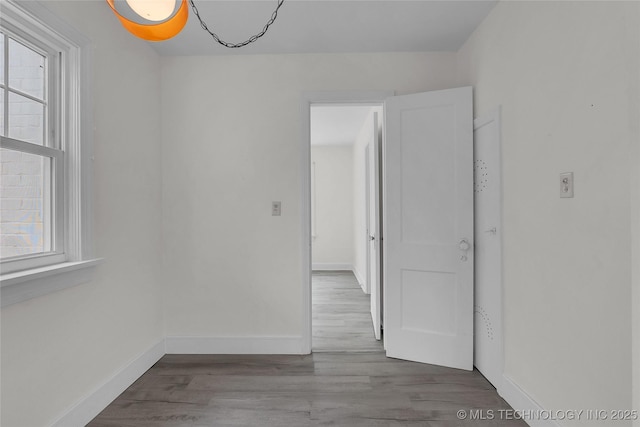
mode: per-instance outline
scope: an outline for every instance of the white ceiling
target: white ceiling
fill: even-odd
[[[152,43],[155,50],[164,55],[266,54],[382,52],[440,51],[457,51],[497,2],[494,0],[410,0],[285,0],[276,20],[264,37],[251,45],[238,49],[230,49],[220,46],[201,27],[194,13],[190,11],[189,20],[183,31],[172,39],[162,42]],[[211,30],[227,41],[237,43],[246,39],[262,30],[277,5],[277,0],[194,0],[201,16]]]
[[[363,126],[366,118],[374,107],[370,106],[347,106],[334,104],[332,105],[320,105],[311,107],[311,145],[352,145],[355,141]]]

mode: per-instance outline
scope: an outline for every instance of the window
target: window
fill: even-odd
[[[0,175],[0,205],[2,220],[0,227],[0,257],[4,273],[64,261],[64,224],[61,220],[64,214],[64,163],[65,154],[60,136],[62,111],[59,100],[61,68],[60,53],[55,47],[3,25],[0,29],[0,110],[2,117],[0,124],[0,154],[2,167]]]
[[[88,44],[85,39],[63,23],[43,6],[33,2],[25,2],[20,5],[10,2],[3,2],[0,20],[0,263],[2,278],[2,305],[7,305],[5,299],[18,300],[14,296],[20,293],[16,286],[47,273],[58,274],[90,265],[90,227],[91,141],[88,123],[87,108],[81,108],[87,99],[86,55],[80,55]],[[35,290],[32,282],[28,294],[34,297],[47,291],[42,289]]]

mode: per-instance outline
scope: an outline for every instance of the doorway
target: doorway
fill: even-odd
[[[312,105],[321,103],[384,104],[383,125],[385,129],[383,178],[382,182],[384,227],[383,246],[384,283],[382,287],[384,300],[384,346],[387,356],[391,357],[471,370],[473,363],[473,158],[472,87],[464,87],[396,96],[389,93],[332,92],[305,93],[302,100],[301,191],[301,228],[303,321],[307,330],[303,332],[303,349],[310,352],[312,347],[311,296],[311,219],[310,126]]]
[[[379,283],[380,249],[372,249],[379,232],[375,231],[375,220],[380,218],[379,196],[373,198],[373,193],[380,188],[372,182],[379,179],[378,166],[369,164],[369,157],[379,145],[372,140],[381,136],[379,117],[382,113],[382,102],[342,102],[318,102],[309,104],[310,133],[309,140],[309,167],[310,177],[308,198],[311,208],[309,230],[311,253],[309,277],[311,286],[311,348],[315,351],[382,351],[380,335],[374,332],[373,324],[381,325],[381,301],[372,301],[372,281]],[[380,298],[382,293],[374,288],[373,297]]]

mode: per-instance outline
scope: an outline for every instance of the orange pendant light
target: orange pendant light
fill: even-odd
[[[150,41],[161,41],[166,40],[175,36],[182,30],[186,23],[188,18],[188,5],[187,0],[182,0],[178,11],[171,17],[165,21],[154,24],[143,24],[132,21],[121,15],[115,8],[114,0],[105,0],[108,4],[121,23],[129,32],[138,37]]]

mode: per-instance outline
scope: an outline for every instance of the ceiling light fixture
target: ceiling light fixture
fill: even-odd
[[[175,8],[176,2],[175,0],[126,0],[126,2],[131,8],[135,12],[142,17],[150,21],[164,21],[172,15]]]
[[[187,0],[182,0],[181,4],[177,12],[162,22],[150,24],[140,23],[130,20],[119,13],[115,6],[114,0],[106,0],[106,1],[125,29],[134,35],[145,40],[152,41],[162,41],[173,37],[181,31],[186,23],[188,18],[188,7]],[[132,7],[134,11],[144,18],[145,13],[151,13],[154,17],[158,16],[157,9],[151,8],[150,10],[148,3],[140,0],[128,0],[128,4],[136,4],[136,8]],[[175,7],[176,0],[171,0]],[[143,14],[138,13],[139,9]],[[170,11],[173,12],[173,7]]]
[[[126,30],[138,37],[150,41],[162,41],[176,36],[184,27],[188,18],[188,2],[203,29],[218,43],[228,48],[239,48],[254,42],[263,36],[276,19],[279,10],[285,0],[278,0],[277,6],[262,31],[239,43],[231,43],[222,39],[214,32],[210,30],[202,18],[193,0],[180,0],[181,4],[177,11],[173,14],[178,0],[126,0],[126,2],[133,11],[147,22],[141,23],[126,18],[116,9],[115,0],[105,0]]]

